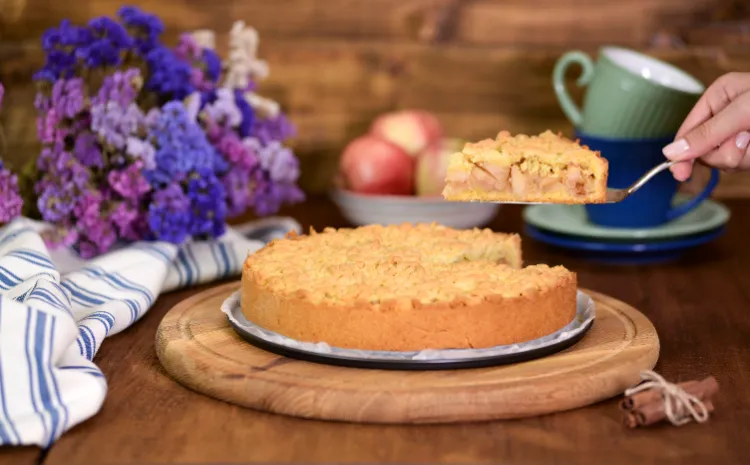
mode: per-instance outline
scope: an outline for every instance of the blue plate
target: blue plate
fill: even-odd
[[[712,241],[726,233],[726,227],[721,227],[705,233],[670,240],[654,241],[634,241],[626,242],[620,241],[614,242],[552,233],[527,224],[525,228],[526,235],[540,242],[565,249],[585,252],[583,258],[605,263],[626,265],[659,263],[677,259],[687,250]]]

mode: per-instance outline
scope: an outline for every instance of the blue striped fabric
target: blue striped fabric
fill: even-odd
[[[130,245],[89,261],[81,261],[69,250],[49,253],[39,233],[45,226],[22,217],[0,229],[0,445],[34,445],[48,447],[67,430],[98,412],[106,396],[107,382],[93,360],[105,338],[121,331],[138,321],[154,303],[160,293],[237,275],[247,254],[263,247],[263,240],[251,240],[231,228],[219,241],[191,243],[182,247],[160,242],[142,242]],[[280,218],[281,223],[299,229],[292,219]]]

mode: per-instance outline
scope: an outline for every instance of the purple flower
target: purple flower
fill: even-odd
[[[3,166],[2,162],[0,162],[0,223],[6,223],[21,214],[23,201],[20,195],[17,176]]]
[[[129,137],[126,142],[126,153],[143,163],[143,168],[147,170],[153,170],[156,168],[155,157],[155,149],[149,142],[133,137]]]
[[[188,234],[189,216],[186,214],[189,207],[189,200],[181,189],[178,184],[173,183],[166,186],[165,188],[154,193],[152,201],[149,206],[147,222],[154,239],[167,241],[176,244],[180,244],[187,238]]]
[[[78,48],[91,41],[93,37],[88,29],[72,25],[69,20],[63,20],[58,28],[49,28],[42,36],[42,47],[46,55],[45,66],[34,75],[34,79],[52,82],[61,77],[66,78],[74,73],[77,65],[76,52]]]
[[[225,228],[226,208],[224,185],[209,170],[193,174],[189,179],[187,186],[187,195],[191,202],[189,233],[194,236],[206,236],[217,237],[224,233]]]
[[[109,184],[115,192],[121,195],[124,199],[135,201],[141,197],[146,193],[150,191],[151,187],[142,174],[142,162],[137,161],[123,170],[115,171],[110,171],[107,177]]]
[[[100,192],[93,189],[87,189],[80,194],[73,208],[73,214],[77,217],[94,216],[98,216],[100,211],[102,208],[102,196]]]
[[[240,141],[236,133],[229,131],[224,134],[218,141],[216,146],[219,151],[227,162],[236,167],[248,171],[258,165],[255,148],[251,145],[246,144],[244,141]]]
[[[154,92],[163,97],[164,100],[183,99],[189,95],[195,90],[194,86],[191,82],[191,69],[188,64],[178,59],[172,50],[164,46],[157,46],[148,52],[146,56],[146,61],[150,71],[150,75],[145,85],[146,90]]]
[[[207,49],[203,49],[203,60],[205,64],[205,75],[214,83],[218,82],[221,73],[222,65],[221,60],[217,54],[213,50]]]
[[[178,43],[174,50],[177,57],[182,60],[188,62],[199,59],[201,55],[201,48],[190,33],[184,33],[180,35]]]
[[[83,90],[84,84],[82,78],[74,78],[70,79],[60,79],[53,84],[51,104],[56,113],[62,117],[69,118],[74,118],[77,114],[83,110],[84,102]]]
[[[88,68],[94,68],[119,65],[122,61],[123,53],[131,49],[134,45],[134,41],[129,35],[126,29],[119,23],[108,17],[99,17],[91,20],[88,24],[91,38],[76,49],[76,58],[80,59]]]
[[[254,126],[255,119],[255,112],[247,100],[246,100],[242,91],[237,89],[234,91],[235,103],[242,116],[241,122],[239,126],[239,131],[242,138],[251,136],[252,130]]]
[[[114,224],[109,218],[99,215],[88,215],[80,218],[76,225],[79,232],[79,242],[78,246],[79,252],[82,258],[90,258],[108,251],[117,240],[117,236]]]
[[[118,15],[133,35],[137,50],[142,54],[146,54],[158,44],[158,38],[164,31],[164,26],[161,20],[157,16],[145,13],[133,6],[123,6],[118,11]]]
[[[216,91],[216,99],[204,107],[201,113],[212,121],[218,124],[233,127],[238,127],[243,120],[243,116],[235,101],[235,97],[233,91],[227,88],[221,88]]]
[[[96,97],[94,99],[94,104],[104,104],[109,101],[114,101],[122,108],[127,108],[134,101],[140,90],[142,85],[142,77],[138,68],[131,68],[125,71],[117,71],[112,75],[106,77],[103,82]]]
[[[2,107],[3,99],[4,99],[5,89],[1,82],[0,85],[0,107]]]
[[[222,179],[223,186],[226,193],[227,203],[227,216],[232,217],[240,215],[245,212],[252,203],[251,174],[240,169],[232,169],[227,172]]]
[[[296,185],[290,184],[278,184],[265,180],[261,180],[256,183],[255,189],[253,195],[253,203],[256,214],[263,216],[274,214],[286,203],[295,203],[304,200],[304,194]]]
[[[37,118],[37,128],[38,136],[43,143],[54,143],[63,140],[67,132],[65,128],[60,127],[61,120],[59,115],[54,108],[48,111],[45,115]]]
[[[299,175],[299,164],[298,160],[290,149],[281,145],[278,141],[273,141],[263,147],[260,142],[251,138],[247,138],[246,143],[254,148],[261,166],[268,174],[271,180],[278,183],[295,183]]]
[[[195,40],[191,34],[182,34],[178,43],[174,50],[175,55],[178,59],[191,66],[191,82],[196,89],[204,91],[209,91],[215,88],[221,73],[221,61],[214,51],[207,49],[203,49]]]
[[[139,240],[143,238],[143,231],[147,225],[141,224],[142,220],[136,207],[125,202],[121,202],[112,212],[110,219],[117,228],[121,237],[127,240]]]
[[[164,105],[158,119],[150,129],[149,138],[156,150],[155,156],[156,168],[146,173],[147,179],[154,185],[162,185],[174,180],[183,180],[189,172],[201,170],[213,170],[218,157],[215,151],[206,138],[205,134],[197,124],[189,119],[185,107],[178,100]]]
[[[104,104],[94,104],[91,109],[91,129],[96,132],[103,142],[115,149],[120,150],[124,148],[128,137],[135,133],[143,123],[144,119],[144,115],[138,106],[134,102],[124,109],[113,101],[109,101]]]
[[[104,168],[104,162],[100,148],[95,134],[88,132],[81,132],[76,138],[74,146],[74,153],[77,160],[85,166],[89,167]]]
[[[266,119],[255,118],[251,132],[252,136],[260,140],[263,144],[267,144],[272,141],[277,141],[282,142],[295,135],[295,128],[287,119],[282,113],[273,118],[264,118]]]
[[[73,193],[71,189],[63,189],[55,185],[49,185],[40,196],[37,202],[37,206],[42,216],[42,219],[48,222],[55,223],[65,219],[71,212],[75,205],[75,201]]]
[[[73,245],[77,242],[79,237],[78,232],[74,227],[68,224],[58,224],[51,229],[43,231],[42,236],[43,239],[48,248],[52,249],[60,247],[69,247]]]

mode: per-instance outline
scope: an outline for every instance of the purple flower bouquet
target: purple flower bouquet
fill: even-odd
[[[106,17],[95,18],[83,27],[65,21],[42,36],[46,65],[34,76],[40,87],[35,104],[38,111],[38,133],[43,146],[32,176],[36,215],[54,227],[45,238],[51,246],[73,246],[85,259],[109,251],[118,241],[159,240],[179,244],[190,239],[213,239],[225,233],[226,220],[252,209],[259,216],[274,214],[284,204],[302,201],[305,197],[297,185],[300,164],[292,151],[283,144],[295,131],[274,102],[255,94],[255,80],[268,74],[266,64],[254,57],[258,34],[237,22],[231,33],[229,60],[223,62],[213,50],[211,33],[204,31],[183,35],[174,49],[159,42],[164,28],[159,18],[131,7],[120,8],[116,20]],[[4,195],[5,179],[0,173],[0,195]]]

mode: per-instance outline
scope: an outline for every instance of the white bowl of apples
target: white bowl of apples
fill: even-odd
[[[490,222],[498,212],[499,205],[491,204],[445,201],[441,196],[449,155],[463,148],[463,141],[444,137],[442,129],[436,118],[428,112],[409,110],[382,115],[374,121],[368,134],[355,139],[348,144],[341,157],[335,189],[331,193],[332,198],[348,221],[355,225],[418,223],[436,223],[459,229],[464,229],[483,226]]]

